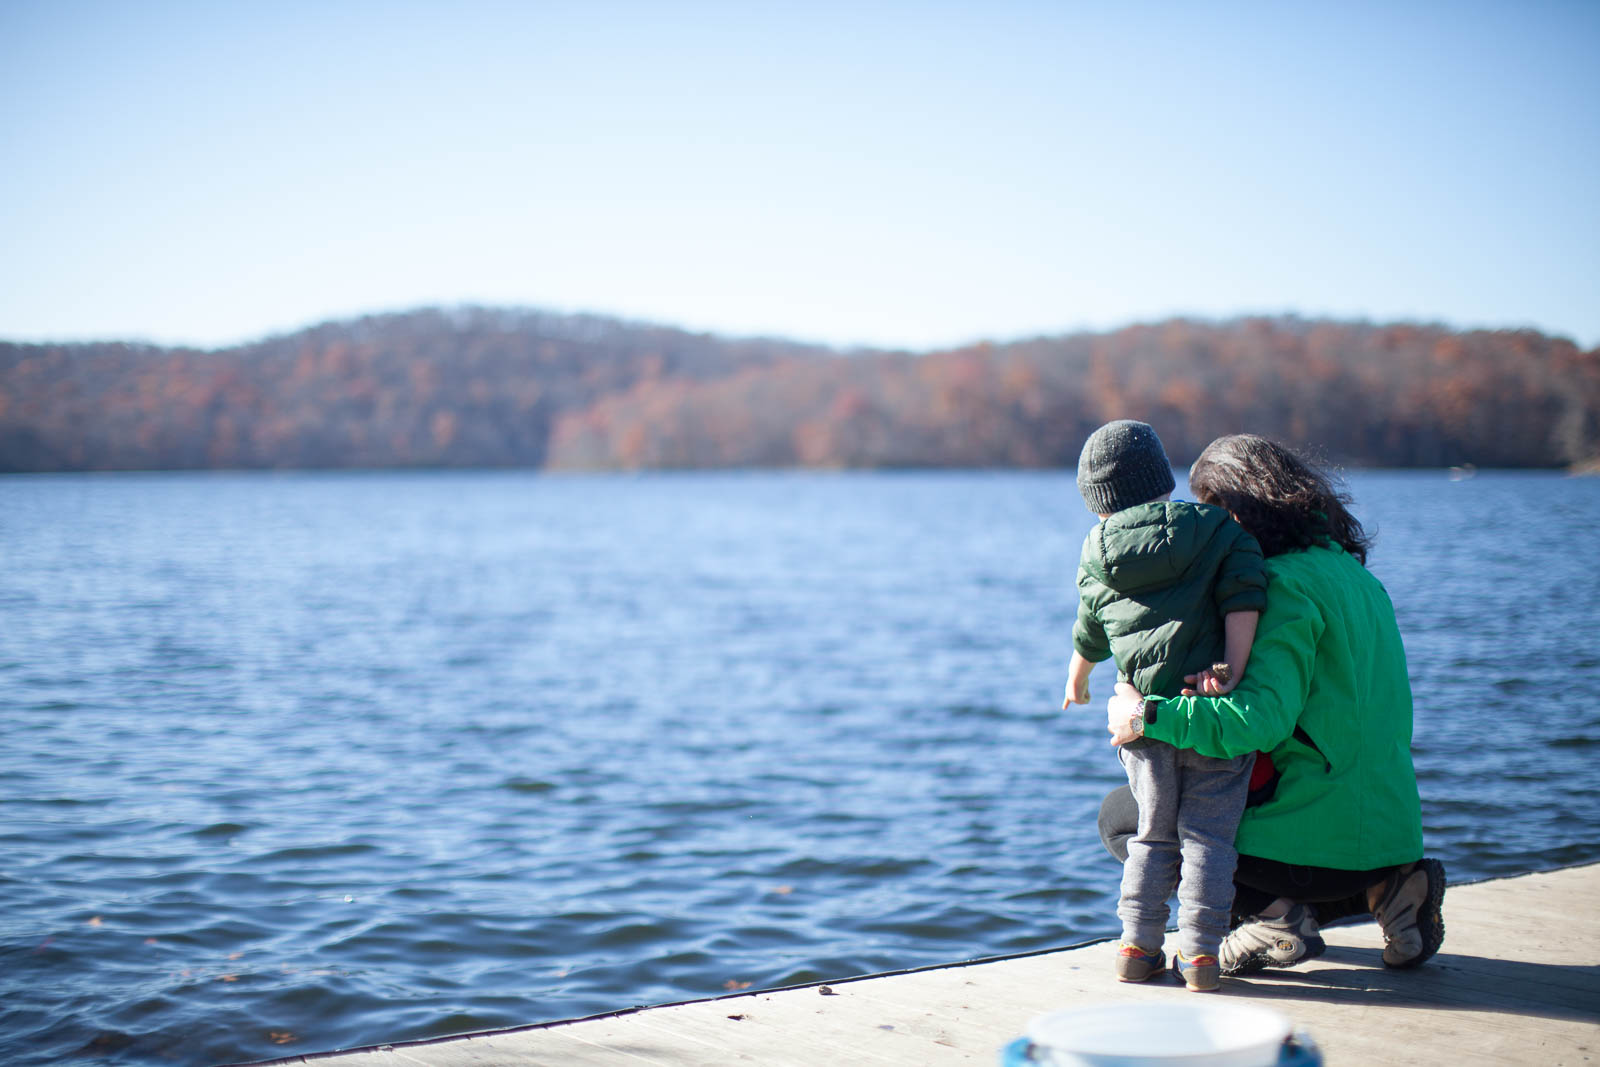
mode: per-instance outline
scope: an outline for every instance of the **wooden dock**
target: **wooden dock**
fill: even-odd
[[[1600,1064],[1600,864],[1450,887],[1444,905],[1447,934],[1443,948],[1429,964],[1415,971],[1388,971],[1380,963],[1381,937],[1372,922],[1327,929],[1327,955],[1294,969],[1225,980],[1221,994],[1192,994],[1168,979],[1133,987],[1112,979],[1113,941],[1042,953],[648,1008],[602,1017],[429,1041],[270,1061],[324,1067],[460,1067],[504,1064],[558,1067],[708,1067],[725,1064],[794,1065],[997,1065],[1001,1048],[1041,1013],[1100,1002],[1184,1000],[1204,995],[1249,999],[1280,1011],[1313,1037],[1329,1066],[1378,1064]]]

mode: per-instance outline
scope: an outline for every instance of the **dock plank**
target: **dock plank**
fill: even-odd
[[[642,1024],[638,1015],[590,1021],[581,1028],[575,1025],[540,1028],[538,1042],[531,1047],[520,1031],[489,1033],[431,1044],[421,1058],[426,1067],[481,1067],[510,1063],[550,1067],[674,1067],[685,1062],[683,1042],[664,1038],[658,1032]],[[414,1054],[423,1053],[423,1048],[411,1048]],[[449,1058],[460,1052],[462,1059]]]
[[[762,1064],[855,1063],[865,1065],[898,1065],[914,1063],[921,1053],[920,1043],[858,1017],[841,1026],[832,1025],[829,1012],[802,997],[762,997],[731,1009],[721,1006],[712,1014],[691,1005],[644,1013],[647,1021],[673,1034],[691,1034],[708,1049],[716,1048],[724,1058],[735,1051],[751,1054]],[[708,1053],[704,1062],[736,1062],[731,1058],[719,1059]]]
[[[1193,995],[1169,980],[1130,986],[1113,980],[1114,942],[1101,942],[1042,954],[831,982],[825,995],[817,985],[658,1007],[613,1016],[424,1042],[274,1061],[324,1067],[479,1067],[486,1064],[514,1065],[707,1067],[724,1064],[794,1065],[847,1064],[933,1066],[996,1063],[999,1049],[1041,1013],[1085,1004],[1186,999]],[[1381,966],[1381,936],[1372,922],[1326,929],[1327,955],[1296,968],[1225,980],[1222,996],[1253,1000],[1282,1012],[1316,1038],[1328,1064],[1404,1064],[1448,1058],[1454,1064],[1600,1065],[1600,880],[1600,864],[1450,887],[1445,901],[1445,947],[1428,965],[1413,971],[1391,971]]]

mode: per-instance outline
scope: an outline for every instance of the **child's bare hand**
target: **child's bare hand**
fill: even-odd
[[[1088,705],[1091,698],[1087,679],[1075,684],[1069,681],[1066,689],[1061,709],[1065,710],[1073,703]]]
[[[1195,675],[1186,676],[1185,681],[1192,687],[1183,691],[1186,695],[1222,696],[1236,688],[1237,683],[1228,664],[1224,662],[1219,662]]]

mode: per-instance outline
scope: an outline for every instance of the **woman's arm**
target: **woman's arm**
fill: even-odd
[[[1260,618],[1245,680],[1225,697],[1181,696],[1159,701],[1145,717],[1144,735],[1215,758],[1232,758],[1252,751],[1271,750],[1291,736],[1309,695],[1323,623],[1320,610],[1303,592],[1283,582],[1273,582],[1266,610]],[[1132,687],[1121,686],[1108,704],[1108,727],[1114,744],[1123,744],[1137,736],[1129,722],[1142,697]]]

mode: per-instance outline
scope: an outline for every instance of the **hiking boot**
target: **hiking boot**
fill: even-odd
[[[1156,974],[1161,973],[1165,965],[1164,955],[1159,949],[1153,952],[1148,952],[1135,944],[1125,941],[1120,944],[1115,966],[1118,981],[1129,982],[1142,982]]]
[[[1227,935],[1219,949],[1220,972],[1225,975],[1251,973],[1269,967],[1289,967],[1323,954],[1327,949],[1309,905],[1296,903],[1281,918],[1266,918],[1259,915],[1247,919]]]
[[[1442,902],[1445,890],[1445,869],[1439,860],[1424,858],[1409,868],[1392,873],[1380,888],[1380,898],[1373,908],[1373,913],[1380,926],[1385,943],[1382,959],[1385,966],[1396,969],[1409,969],[1419,966],[1437,952],[1443,940]]]
[[[1189,991],[1216,991],[1220,985],[1220,966],[1216,956],[1203,954],[1190,958],[1179,951],[1173,956],[1172,969],[1175,975],[1181,979]]]

